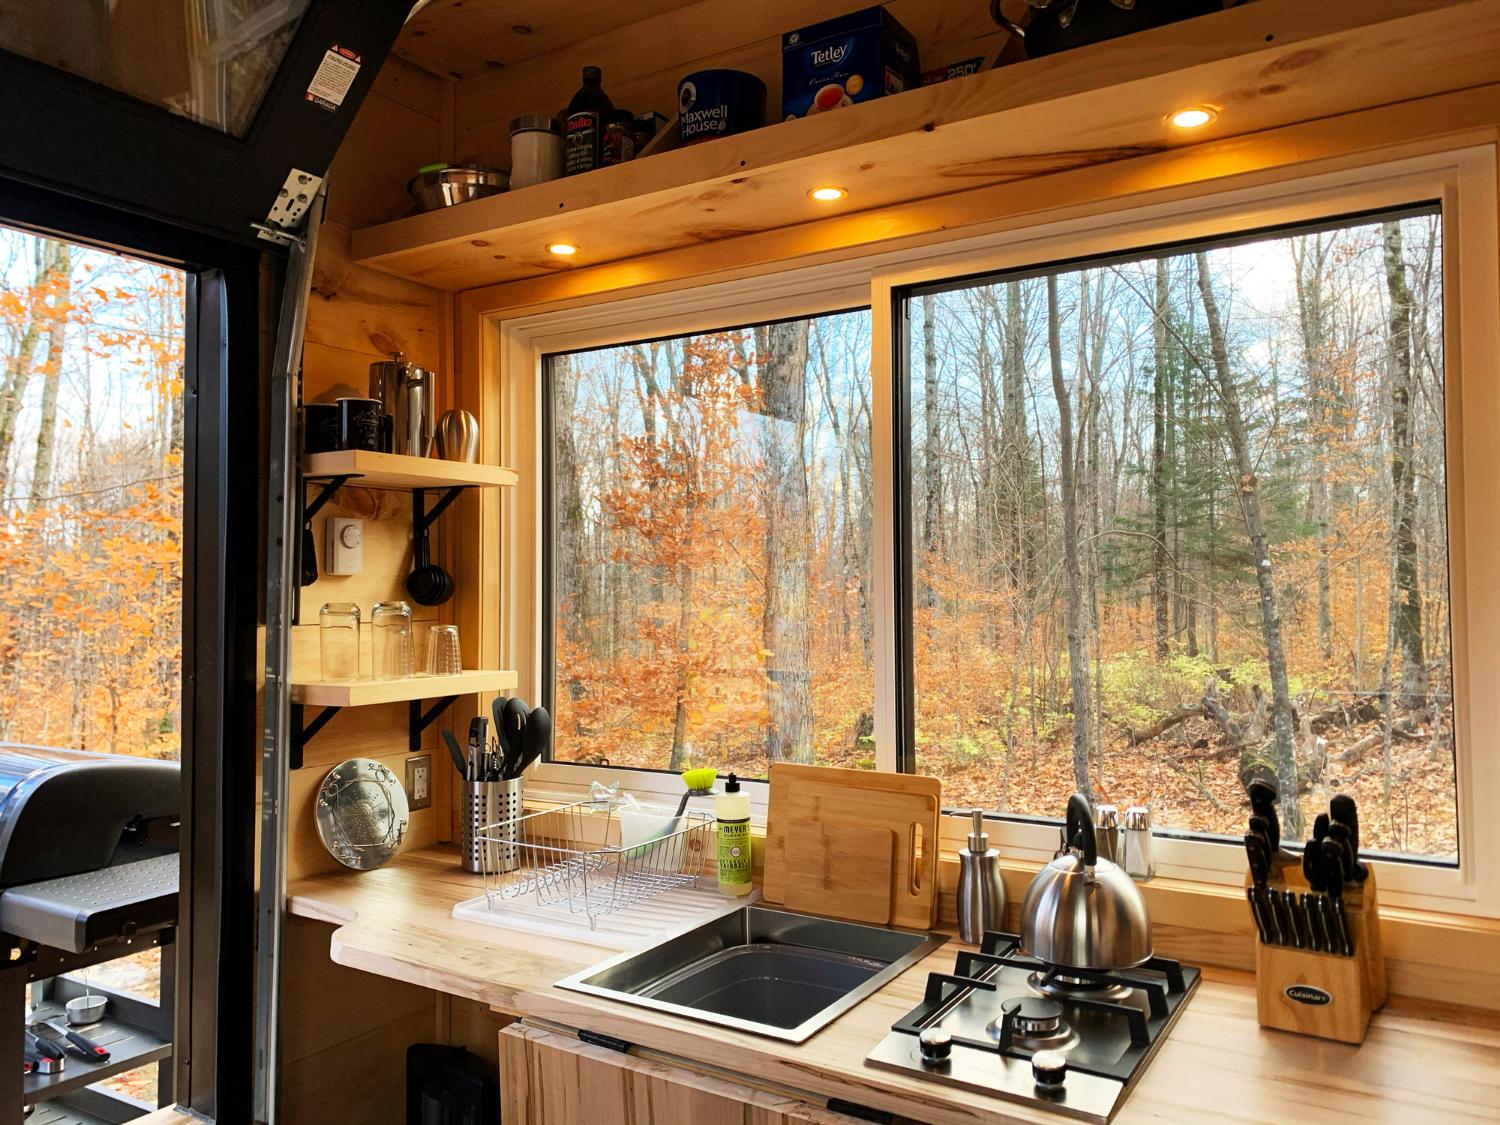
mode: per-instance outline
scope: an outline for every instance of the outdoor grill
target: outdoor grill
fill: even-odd
[[[58,749],[0,744],[0,1076],[0,1125],[21,1122],[26,1105],[67,1096],[112,1073],[171,1058],[171,948],[178,915],[180,770],[177,763]],[[111,1051],[106,1063],[74,1058],[58,1073],[24,1072],[19,1099],[13,1077],[23,1074],[23,1028],[61,1013],[60,1003],[80,987],[61,976],[159,945],[163,950],[160,1006],[122,998],[112,1004],[110,1017],[89,1026],[89,1034]],[[29,1009],[26,1002],[27,985],[35,985]]]

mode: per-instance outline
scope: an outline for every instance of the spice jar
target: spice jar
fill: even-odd
[[[627,110],[614,110],[608,115],[603,137],[602,165],[607,166],[624,163],[634,158],[636,151],[634,114]]]
[[[560,127],[552,118],[536,115],[516,117],[510,124],[511,162],[510,188],[514,190],[561,178],[564,171],[564,141]]]

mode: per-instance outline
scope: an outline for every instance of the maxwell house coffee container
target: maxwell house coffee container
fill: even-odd
[[[783,65],[783,118],[806,116],[916,87],[920,82],[917,46],[910,32],[878,5],[782,35]]]
[[[680,140],[685,144],[738,133],[761,127],[765,122],[766,86],[756,75],[731,69],[711,69],[691,73],[680,81],[678,91]]]

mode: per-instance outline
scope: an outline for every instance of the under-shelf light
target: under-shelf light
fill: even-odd
[[[548,244],[547,248],[548,252],[554,255],[567,257],[576,254],[578,250],[577,246],[571,243],[563,241],[559,241]]]
[[[809,191],[809,197],[818,202],[834,202],[844,199],[848,193],[843,187],[828,185],[815,187]]]
[[[1210,107],[1201,105],[1179,109],[1170,114],[1167,120],[1173,127],[1184,130],[1193,130],[1206,126],[1216,119],[1217,111]]]

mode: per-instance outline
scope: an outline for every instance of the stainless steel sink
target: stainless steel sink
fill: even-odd
[[[943,943],[944,939],[925,933],[830,920],[759,906],[749,906],[639,951],[622,954],[559,982],[557,986],[793,1042],[801,1042]]]

